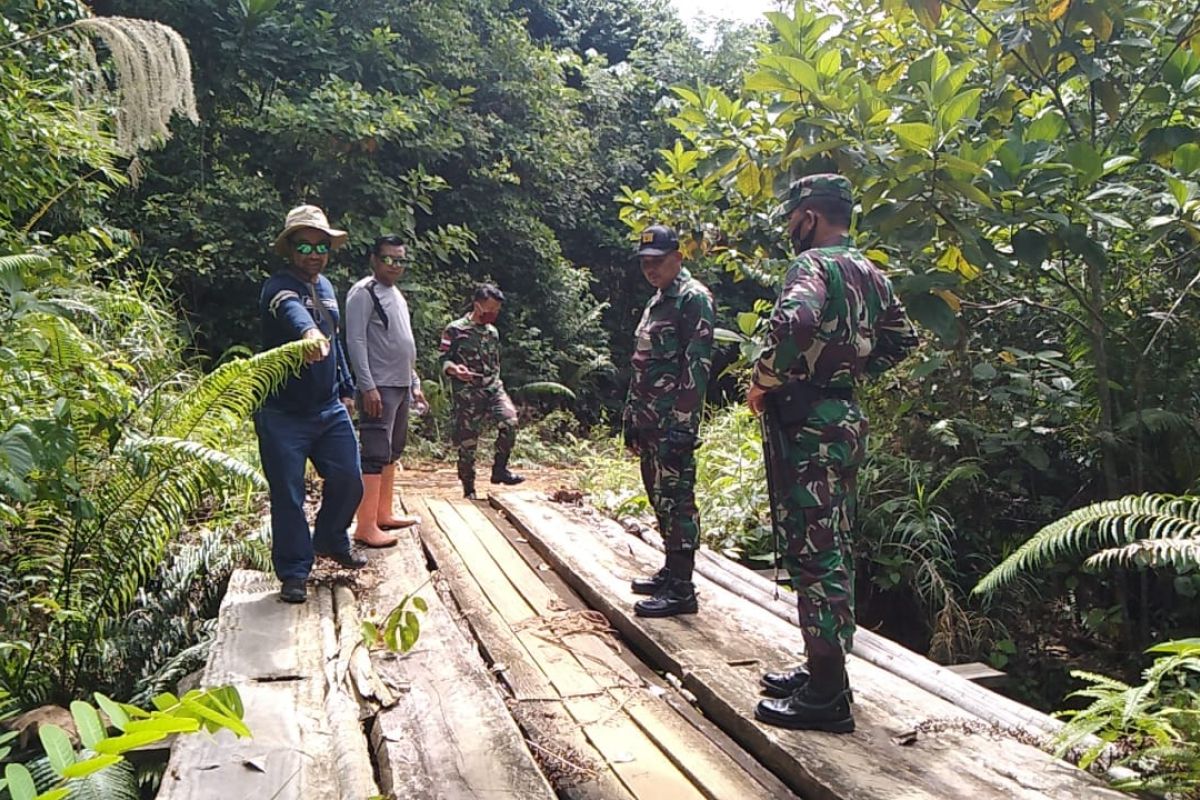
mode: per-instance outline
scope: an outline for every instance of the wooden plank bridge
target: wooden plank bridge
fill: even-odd
[[[277,583],[261,573],[237,572],[222,607],[216,640],[203,677],[205,684],[232,683],[240,689],[253,739],[240,741],[227,734],[183,737],[175,745],[159,796],[168,800],[241,797],[267,798],[615,798],[621,800],[730,800],[803,797],[824,800],[1122,798],[1099,781],[962,709],[942,687],[960,681],[977,703],[990,693],[887,642],[871,642],[886,658],[851,658],[857,731],[847,736],[773,729],[753,720],[759,672],[796,662],[801,639],[792,623],[756,598],[753,576],[712,553],[702,556],[700,615],[648,621],[632,616],[628,579],[660,564],[661,554],[613,522],[526,491],[494,494],[490,503],[429,494],[409,497],[408,508],[424,518],[395,548],[374,553],[364,574],[323,573],[308,604],[291,606],[278,601]],[[381,620],[402,596],[418,589],[428,604],[417,644],[404,656],[362,646],[361,619]],[[937,676],[936,694],[889,669],[893,661]],[[1038,715],[996,695],[996,707],[1033,721]]]

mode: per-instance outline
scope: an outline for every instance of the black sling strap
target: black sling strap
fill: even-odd
[[[386,332],[390,329],[390,321],[380,299],[375,292],[376,282],[373,278],[372,280],[368,282],[367,286],[375,311],[380,318]]]

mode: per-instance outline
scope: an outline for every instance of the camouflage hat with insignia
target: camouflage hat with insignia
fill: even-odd
[[[639,243],[635,256],[659,256],[679,250],[679,241],[678,236],[672,228],[662,225],[653,225],[643,230],[639,237]]]
[[[833,173],[810,174],[791,182],[786,193],[773,213],[774,218],[779,219],[787,216],[805,200],[811,197],[825,196],[839,199],[852,206],[854,201],[851,182],[844,176]]]

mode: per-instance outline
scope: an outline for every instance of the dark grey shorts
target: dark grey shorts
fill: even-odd
[[[366,474],[379,474],[385,466],[398,460],[406,445],[411,393],[409,387],[376,387],[381,395],[383,410],[382,417],[368,417],[363,410],[361,393],[357,396],[358,420],[362,472]]]

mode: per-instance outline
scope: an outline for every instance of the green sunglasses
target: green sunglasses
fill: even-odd
[[[408,264],[408,258],[405,256],[400,256],[382,255],[376,257],[379,262],[388,266],[395,266],[406,267]]]
[[[324,255],[330,251],[330,244],[327,242],[318,243],[314,244],[306,242],[293,243],[294,250],[301,255],[309,255],[314,253]]]

